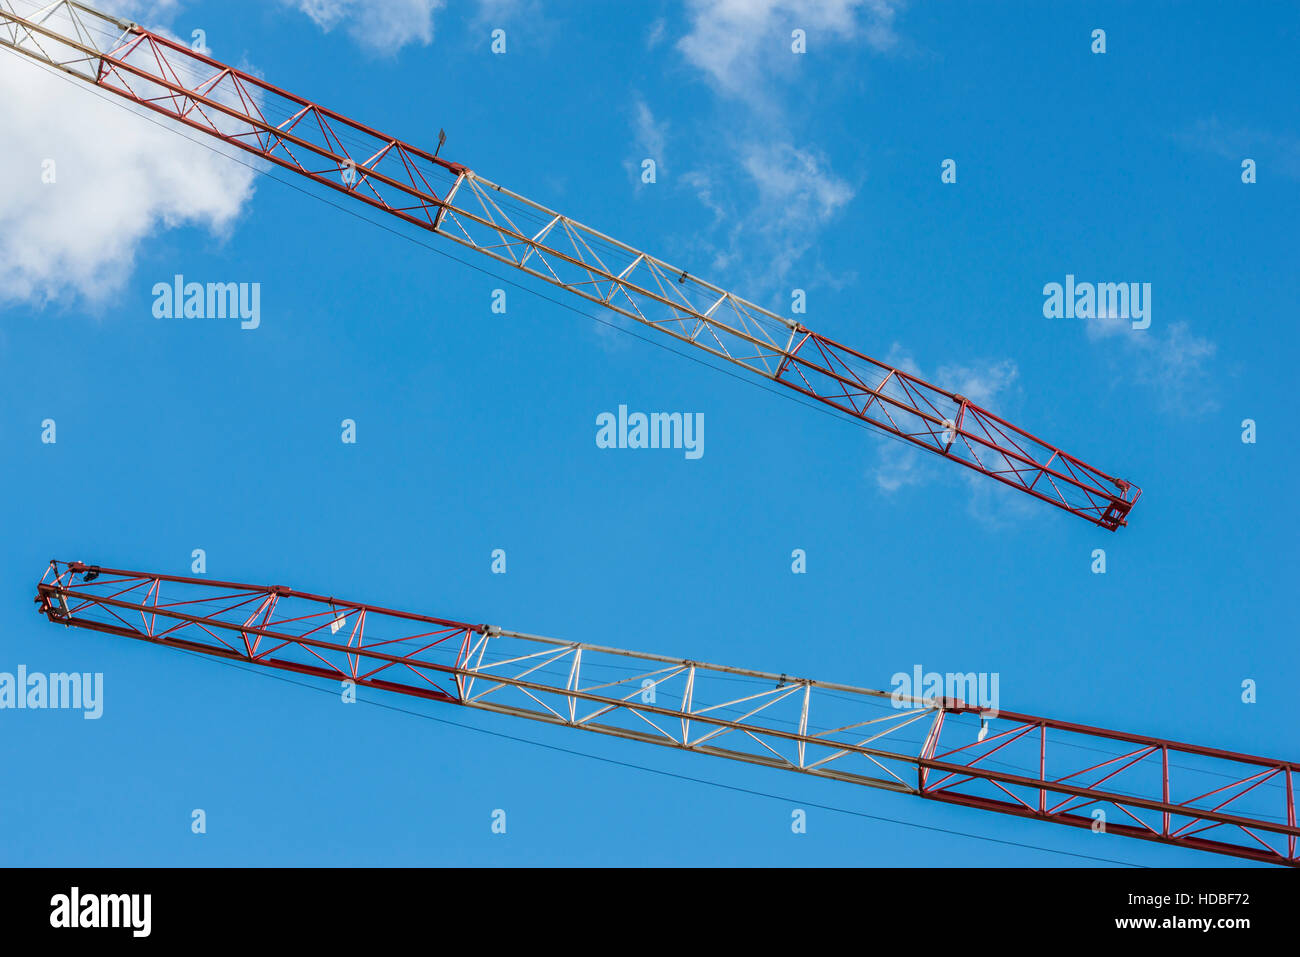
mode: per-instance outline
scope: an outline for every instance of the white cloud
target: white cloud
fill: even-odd
[[[813,148],[779,143],[750,143],[742,149],[741,164],[757,191],[758,201],[747,216],[741,217],[732,239],[742,236],[758,237],[766,248],[765,267],[772,280],[783,281],[794,266],[814,244],[821,231],[854,197],[854,189],[831,170],[829,160]]]
[[[1273,172],[1290,179],[1300,179],[1300,138],[1290,134],[1279,134],[1266,130],[1244,126],[1224,124],[1215,116],[1198,121],[1191,127],[1174,136],[1183,146],[1231,161],[1238,173],[1241,161],[1249,157],[1257,161],[1262,175]]]
[[[727,211],[716,198],[716,191],[711,177],[708,173],[701,170],[693,170],[687,172],[680,177],[681,181],[693,192],[700,203],[713,214],[715,226],[723,221],[727,215]]]
[[[326,33],[342,25],[356,42],[369,52],[380,55],[391,54],[410,44],[429,45],[434,38],[434,14],[445,5],[445,0],[280,0],[281,4],[295,8],[305,14]],[[93,6],[107,13],[136,20],[152,28],[171,22],[185,5],[186,0],[98,0]],[[479,0],[480,13],[502,15],[515,10],[521,0]]]
[[[667,122],[658,120],[644,100],[638,95],[634,98],[632,121],[633,134],[632,153],[624,162],[624,167],[639,194],[647,185],[642,179],[644,168],[643,163],[647,158],[655,163],[656,182],[667,173],[666,147],[669,126]]]
[[[941,366],[937,374],[937,383],[947,390],[962,395],[978,406],[988,407],[1007,395],[1013,388],[1018,378],[1018,368],[1012,359],[984,361],[972,364],[953,364]]]
[[[653,49],[659,45],[665,37],[667,28],[666,21],[662,16],[654,20],[651,25],[646,37],[646,45],[647,49]]]
[[[866,0],[864,7],[866,14],[862,27],[863,33],[868,44],[879,52],[884,52],[896,49],[900,44],[900,39],[894,28],[896,17],[903,4],[897,0]]]
[[[130,19],[151,28],[155,28],[158,24],[170,22],[180,8],[182,0],[100,0],[89,5],[96,9],[114,16]]]
[[[760,202],[779,213],[783,228],[794,220],[809,218],[818,223],[827,221],[852,199],[853,191],[848,184],[830,171],[828,161],[810,148],[799,148],[787,143],[749,144],[742,155],[742,165],[758,189]]]
[[[1186,321],[1172,322],[1162,327],[1156,325],[1144,330],[1134,330],[1127,320],[1095,319],[1086,321],[1087,338],[1094,342],[1115,344],[1108,356],[1121,371],[1118,375],[1155,389],[1162,410],[1194,414],[1212,411],[1219,406],[1209,367],[1217,352],[1217,345],[1209,339],[1192,333]],[[1127,357],[1121,364],[1120,355]]]
[[[891,494],[908,487],[956,480],[964,483],[969,493],[968,512],[991,527],[999,527],[1013,515],[1028,514],[1031,510],[1021,496],[1006,493],[1011,491],[985,475],[940,462],[938,457],[903,440],[881,437],[875,468],[869,473],[880,491]],[[965,396],[978,405],[1001,410],[1018,394],[1018,367],[1010,358],[940,365],[934,378],[926,376],[908,352],[895,342],[886,358],[888,364]]]
[[[496,24],[526,14],[531,15],[536,12],[536,5],[534,0],[478,0],[478,9],[477,20],[481,23],[492,23]]]
[[[97,303],[119,290],[130,276],[138,247],[147,237],[163,229],[195,225],[221,234],[229,229],[253,193],[253,171],[122,108],[107,94],[97,95],[81,81],[52,74],[17,54],[0,53],[0,129],[5,130],[5,148],[0,151],[0,180],[8,185],[0,193],[0,301],[61,302],[78,296]],[[55,182],[42,183],[42,174],[52,162]]]
[[[919,378],[924,378],[921,370],[911,353],[904,348],[900,343],[894,342],[885,358],[887,364]]]
[[[894,0],[686,0],[687,32],[676,41],[676,49],[716,94],[726,133],[720,137],[716,121],[697,135],[722,148],[700,153],[701,165],[676,176],[713,215],[717,233],[693,240],[712,260],[712,269],[738,267],[743,271],[732,280],[759,285],[760,291],[773,292],[816,244],[825,227],[853,200],[857,186],[833,168],[826,154],[794,132],[799,124],[790,99],[796,93],[780,79],[797,77],[799,57],[791,53],[792,30],[805,30],[810,51],[820,53],[833,44],[858,43],[878,52],[892,50],[899,42],[894,26],[900,4]],[[801,285],[830,278],[820,263],[813,263]],[[654,25],[648,42],[658,43],[662,30]]]
[[[328,32],[345,23],[348,34],[365,49],[376,54],[392,54],[409,44],[429,45],[434,37],[434,13],[443,7],[444,0],[330,0],[280,0],[307,14],[323,30]]]
[[[765,78],[791,62],[790,47],[792,30],[803,29],[814,47],[823,36],[839,42],[861,38],[872,48],[882,52],[893,48],[899,42],[893,26],[899,4],[888,0],[690,0],[688,6],[691,29],[678,43],[678,49],[691,64],[702,70],[721,93],[757,104],[764,97]]]
[[[641,152],[641,158],[653,158],[661,171],[665,168],[666,143],[668,128],[668,124],[657,120],[649,107],[644,100],[637,98],[634,105],[635,109],[634,123],[636,148]]]
[[[932,476],[930,472],[924,469],[922,459],[923,451],[908,446],[904,441],[881,436],[877,465],[872,474],[878,488],[887,493],[893,493],[905,487],[922,483]]]
[[[718,190],[714,174],[705,170],[688,171],[681,179],[713,214],[715,223],[725,224],[726,238],[720,243],[708,242],[714,270],[743,270],[742,279],[771,288],[784,283],[797,263],[814,246],[821,231],[854,198],[855,188],[832,171],[828,159],[812,147],[799,147],[787,142],[746,141],[733,147],[745,189]]]

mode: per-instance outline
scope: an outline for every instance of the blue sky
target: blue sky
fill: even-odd
[[[31,611],[35,584],[50,557],[182,575],[202,547],[213,577],[279,584],[530,632],[880,688],[910,669],[998,672],[1002,708],[1283,758],[1296,756],[1296,451],[1288,436],[1297,345],[1293,313],[1300,164],[1295,11],[1210,4],[943,5],[765,0],[739,12],[719,3],[494,3],[396,4],[366,31],[351,3],[319,5],[165,2],[135,14],[185,37],[201,28],[214,55],[387,132],[430,147],[447,130],[446,155],[509,187],[785,314],[793,287],[807,290],[810,328],[983,397],[996,412],[1145,489],[1128,528],[1112,535],[838,420],[631,338],[510,286],[505,316],[490,310],[498,281],[176,138],[4,54],[3,165],[13,189],[0,203],[0,438],[7,453],[0,581],[0,670],[103,672],[105,715],[0,711],[0,755],[17,785],[0,792],[4,864],[524,864],[1077,865],[1084,854],[1147,865],[1220,865],[1232,860],[1073,831],[418,702],[383,700],[447,721],[774,795],[757,796],[575,756],[375,707],[341,708],[331,696],[185,655],[47,624]],[[1065,278],[1152,283],[1152,328],[1104,335],[1085,320],[1044,319],[1042,286]],[[704,413],[706,453],[597,449],[595,417],[618,407]],[[261,283],[261,324],[154,318],[152,287],[179,273],[196,280]],[[811,807],[817,803],[977,836],[939,833]],[[808,834],[791,834],[790,808],[810,807]],[[208,834],[190,834],[191,809],[207,810]],[[494,808],[509,811],[508,834],[490,833]],[[808,53],[790,54],[793,28],[807,30]],[[58,183],[40,184],[44,159],[58,161]],[[342,419],[357,421],[356,445],[339,441]],[[1090,53],[1092,29],[1106,29],[1107,53]],[[494,548],[507,551],[508,573],[490,573]],[[657,183],[639,182],[645,157],[657,160]],[[790,573],[794,548],[808,553],[807,574]],[[505,56],[488,50],[496,27],[507,31]],[[957,183],[939,182],[945,158],[957,160]],[[57,443],[41,443],[42,420],[57,421]],[[1256,160],[1258,182],[1241,182],[1242,159]],[[1106,549],[1107,573],[1091,573],[1095,548]]]

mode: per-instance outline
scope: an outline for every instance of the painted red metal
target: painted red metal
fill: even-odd
[[[279,586],[254,586],[209,579],[151,575],[73,563],[51,564],[55,581],[39,585],[38,603],[52,621],[225,658],[444,701],[458,702],[458,694],[447,683],[470,635],[483,633],[484,627],[375,606],[340,601]],[[211,594],[187,601],[163,602],[160,595],[163,584],[195,586]],[[85,604],[73,606],[81,610],[97,609],[105,614],[98,621],[75,614],[71,619],[57,614],[57,595]],[[307,613],[275,618],[275,612],[284,599],[296,599]],[[431,650],[447,646],[457,649],[450,665],[428,659]],[[95,590],[72,588],[73,576],[91,572]],[[377,623],[389,630],[381,641],[366,642],[367,630]],[[321,637],[327,630],[331,635],[347,630],[344,644]],[[383,675],[414,675],[419,681],[377,677]],[[394,653],[394,649],[414,643],[417,647]]]
[[[1010,727],[983,740],[940,750],[940,735],[945,715],[971,709],[962,706],[942,711],[917,760],[919,796],[934,800],[1141,839],[1271,863],[1297,865],[1297,830],[1293,787],[1296,763],[1017,713],[1001,712],[995,720]],[[1037,778],[998,770],[979,764],[1027,740],[1039,767]],[[1276,801],[1254,803],[1250,812],[1237,812],[1246,798],[1272,783]],[[1106,753],[1107,760],[1072,760],[1082,741],[1082,750]],[[1207,775],[1226,782],[1203,791],[1192,782]],[[1100,807],[1114,808],[1123,816],[1114,821],[1092,815]],[[1277,813],[1272,819],[1262,818],[1260,809],[1270,805]],[[1114,784],[1121,778],[1129,786],[1121,792]],[[1116,754],[1106,745],[1128,748]]]
[[[1297,763],[1013,712],[996,712],[950,698],[924,701],[934,718],[918,747],[872,752],[876,760],[895,760],[916,771],[916,783],[856,780],[935,801],[1267,863],[1300,866],[1294,785]],[[54,561],[37,587],[37,608],[52,622],[269,668],[300,673],[448,703],[485,707],[464,693],[473,682],[516,685],[534,702],[549,693],[574,695],[605,711],[627,701],[599,696],[606,683],[580,688],[566,669],[557,677],[529,667],[522,680],[482,666],[482,654],[469,652],[500,629],[289,589],[130,571]],[[840,741],[802,729],[798,732],[753,727],[807,747],[843,747]],[[508,712],[590,730],[619,731],[596,727],[548,708],[535,714]],[[717,711],[702,704],[681,714],[691,721],[717,720]],[[975,739],[962,719],[977,720],[989,730]],[[810,773],[823,761],[814,763],[778,767]],[[697,753],[746,758],[690,745]],[[671,718],[676,712],[661,707],[651,710]],[[545,638],[560,649],[577,646]],[[888,699],[887,692],[855,691]],[[662,675],[662,658],[649,664]],[[849,715],[855,727],[863,715]]]
[[[156,33],[79,5],[68,15],[79,27],[61,29],[0,11],[0,26],[13,25],[13,38],[0,42],[145,108],[386,213],[408,225],[437,234],[742,367],[871,426],[1112,531],[1124,525],[1141,492],[1135,485],[1095,468],[958,395],[816,333],[481,178],[465,167],[378,131]],[[95,16],[109,39],[96,45],[80,19]],[[67,52],[60,58],[42,46],[55,37]],[[533,234],[515,224],[529,220],[548,224]],[[517,204],[523,215],[512,215],[504,205]]]

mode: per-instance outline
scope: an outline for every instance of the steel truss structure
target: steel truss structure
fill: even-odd
[[[379,132],[152,31],[73,1],[0,0],[0,44],[174,121],[357,200],[414,227],[437,234],[748,371],[1111,531],[1124,525],[1141,489],[1083,462],[963,397],[848,347],[490,181],[466,167]]]
[[[647,743],[1037,820],[1270,863],[1298,866],[1294,763],[972,705],[954,695],[913,696],[550,638],[271,586],[261,586],[120,570],[54,560],[38,584],[37,607],[51,622],[255,665]]]

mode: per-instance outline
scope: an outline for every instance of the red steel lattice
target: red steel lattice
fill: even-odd
[[[926,799],[1262,862],[1298,866],[1294,763],[1005,711],[952,698],[924,698],[537,636],[272,586],[263,586],[145,573],[55,561],[38,584],[37,607],[52,622],[232,660],[654,744],[918,796]],[[908,739],[907,728],[925,734]]]

